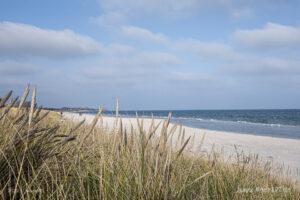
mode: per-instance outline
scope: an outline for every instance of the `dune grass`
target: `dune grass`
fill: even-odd
[[[123,128],[121,119],[117,119],[115,127],[111,130],[101,125],[101,108],[91,124],[87,124],[82,121],[78,123],[63,119],[58,113],[46,111],[37,107],[34,89],[30,108],[23,106],[29,94],[29,86],[25,91],[18,106],[13,106],[18,100],[11,100],[12,91],[1,99],[0,106],[0,198],[5,199],[300,199],[300,193],[293,181],[272,175],[269,165],[258,162],[257,158],[240,154],[233,163],[224,162],[221,155],[213,152],[209,154],[192,154],[187,151],[191,141],[182,134],[176,146],[171,145],[175,126],[170,126],[170,118],[161,122],[163,127],[159,132],[157,128],[159,126],[153,122],[149,129],[145,130],[142,120],[138,119],[138,129],[133,127],[129,130]]]

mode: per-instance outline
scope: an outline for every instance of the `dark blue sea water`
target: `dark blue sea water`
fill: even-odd
[[[173,117],[172,121],[188,126],[198,128],[241,133],[279,137],[298,139],[300,139],[300,109],[279,109],[277,110],[183,110],[163,111],[159,110],[143,111],[120,111],[120,115],[127,117],[135,117],[137,113],[141,117],[151,117],[152,115],[157,118],[165,118],[171,111]],[[115,113],[107,111],[105,114],[112,115]]]

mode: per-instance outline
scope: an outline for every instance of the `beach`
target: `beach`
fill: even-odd
[[[265,136],[260,136],[247,134],[243,134],[220,131],[215,131],[188,127],[186,126],[181,126],[185,131],[185,138],[191,137],[193,140],[193,147],[189,148],[192,153],[205,152],[211,152],[213,151],[220,152],[224,155],[224,159],[229,159],[237,155],[237,152],[241,153],[242,152],[246,155],[257,155],[262,162],[271,162],[275,169],[282,170],[283,174],[297,179],[299,182],[300,178],[299,172],[300,162],[300,140],[296,139],[280,138]],[[95,115],[90,114],[64,113],[63,118],[76,121],[86,120],[86,123],[91,123]],[[127,118],[121,118],[123,127],[129,130],[131,127],[136,128],[138,127],[136,118],[125,117]],[[115,117],[102,116],[102,122],[97,122],[109,129],[113,128],[116,121]],[[152,119],[148,118],[143,118],[143,124],[145,129],[150,127]],[[178,126],[177,129],[174,133],[173,138],[178,138],[179,128]],[[162,119],[154,119],[155,124],[159,123]],[[158,129],[158,133],[162,125]],[[169,126],[172,127],[173,123]]]

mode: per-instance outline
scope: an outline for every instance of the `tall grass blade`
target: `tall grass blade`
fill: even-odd
[[[36,101],[36,87],[34,87],[32,95],[30,110],[29,115],[29,119],[28,124],[30,128],[33,119],[33,115],[35,107]]]
[[[25,89],[21,98],[20,101],[18,108],[19,109],[23,106],[27,98],[30,91],[30,84],[28,84]]]

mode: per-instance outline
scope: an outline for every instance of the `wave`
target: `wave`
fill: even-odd
[[[205,123],[205,122],[218,123],[233,123],[249,125],[261,126],[276,127],[300,127],[299,125],[282,124],[278,123],[269,123],[257,122],[241,120],[229,119],[225,119],[205,118],[200,118],[197,116],[192,116],[186,117],[173,115],[172,118],[174,121],[178,121],[179,119],[184,125],[184,122],[191,122],[195,120],[195,121],[199,121]],[[166,119],[167,117],[168,116],[156,115],[154,113],[153,117],[155,118],[162,119]],[[134,114],[121,114],[121,116],[126,117],[131,117],[135,118],[137,116]],[[152,118],[152,116],[150,115],[138,115],[138,117],[143,118]],[[106,114],[106,116],[114,116],[114,114]]]
[[[173,117],[173,119],[191,120],[195,120],[205,122],[228,123],[228,122],[231,123],[245,124],[254,125],[264,126],[277,127],[298,127],[300,126],[294,125],[285,124],[273,123],[269,123],[255,122],[240,120],[223,120],[210,118],[210,119],[197,118],[191,117]]]

